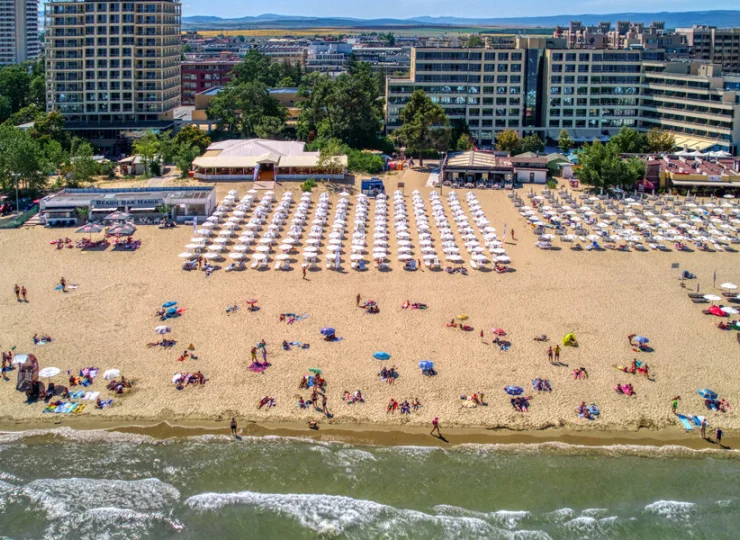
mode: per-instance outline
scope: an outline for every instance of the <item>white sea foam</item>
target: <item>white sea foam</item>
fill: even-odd
[[[688,519],[690,515],[694,510],[696,505],[691,502],[675,501],[660,500],[645,506],[644,510],[651,513],[664,517],[671,520],[683,520]]]
[[[91,443],[98,442],[109,442],[138,444],[157,443],[161,441],[149,436],[115,431],[99,430],[77,430],[67,427],[60,427],[51,429],[39,429],[15,432],[0,432],[0,444],[7,444],[24,440],[29,438],[44,437],[58,438],[66,441],[75,442]]]
[[[437,505],[432,509],[439,514],[450,516],[460,516],[471,517],[484,520],[490,523],[512,530],[516,528],[522,520],[531,518],[531,513],[527,511],[513,511],[503,510],[488,512],[475,511],[455,506],[445,505]]]
[[[432,515],[414,510],[396,508],[371,501],[355,499],[343,496],[311,494],[285,494],[263,493],[245,491],[237,493],[204,493],[190,497],[185,501],[188,506],[198,511],[217,511],[227,506],[240,505],[280,514],[292,516],[304,527],[323,535],[344,534],[351,530],[362,531],[362,536],[371,537],[382,535],[402,535],[405,528],[412,526],[415,531],[417,527],[428,528],[428,536],[456,537],[481,536],[493,538],[514,538],[514,533],[500,528],[478,517],[443,515]]]

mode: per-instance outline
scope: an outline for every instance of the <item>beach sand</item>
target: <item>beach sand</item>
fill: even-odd
[[[187,421],[222,422],[236,415],[240,421],[303,424],[310,418],[334,424],[427,426],[436,415],[446,427],[523,430],[554,428],[612,432],[662,428],[680,435],[679,425],[669,407],[673,395],[682,395],[679,413],[706,414],[711,426],[731,430],[740,426],[736,412],[709,413],[696,389],[709,387],[734,404],[738,402],[738,345],[734,333],[717,330],[718,318],[702,315],[700,305],[691,304],[671,262],[698,275],[702,292],[713,292],[712,273],[717,270],[717,284],[738,279],[738,253],[647,253],[543,251],[534,248],[536,239],[503,191],[477,191],[481,206],[498,231],[515,228],[517,241],[506,240],[515,273],[470,272],[467,277],[431,271],[405,272],[395,257],[395,240],[391,240],[391,272],[345,270],[341,273],[326,270],[321,255],[319,269],[302,279],[299,264],[290,271],[215,272],[209,279],[201,272],[182,272],[178,256],[193,235],[190,225],[167,231],[144,225],[135,234],[144,244],[138,252],[55,250],[48,242],[73,231],[37,227],[0,233],[0,349],[37,355],[41,367],[56,366],[63,371],[53,382],[66,383],[65,373],[86,367],[117,368],[136,384],[126,396],[109,396],[101,376],[90,389],[115,399],[112,407],[99,412],[90,404],[80,416],[43,414],[42,404],[26,405],[24,396],[15,390],[16,371],[0,384],[0,424],[13,425],[62,422],[69,426],[98,419],[112,422]],[[300,411],[296,405],[300,379],[312,367],[321,369],[328,382],[329,420],[315,410]],[[177,345],[173,349],[147,348],[146,343],[156,341],[157,307],[172,299],[188,310],[181,318],[168,322]],[[569,332],[575,332],[580,348],[563,347],[561,360],[567,367],[550,366],[545,353],[548,345],[532,340],[538,334],[548,334],[553,345]],[[411,190],[420,189],[430,210],[425,174],[410,172],[386,182],[390,194],[402,178],[412,223]],[[271,367],[262,375],[248,371],[250,348],[263,338],[267,342]],[[175,372],[199,370],[209,378],[207,385],[178,391],[170,382]],[[515,413],[503,388],[507,385],[521,386],[533,397],[529,413]],[[384,412],[388,400],[417,398],[424,404],[419,412],[406,416]],[[634,357],[649,363],[655,382],[619,372],[612,366],[629,364]],[[655,352],[636,354],[628,344],[627,334],[647,335]],[[595,421],[582,420],[574,412],[580,402],[597,403],[603,414]],[[503,327],[512,346],[504,353],[491,343],[491,328]],[[486,407],[461,408],[460,394],[485,393]],[[380,365],[397,366],[400,376],[392,386],[378,380]],[[379,302],[380,313],[373,316],[354,306],[356,295]],[[444,325],[457,315],[466,314],[473,333],[448,328]],[[538,377],[551,380],[554,392],[540,395],[532,390],[531,380]],[[361,389],[367,403],[347,405],[341,399],[343,391]],[[309,313],[309,318],[291,325],[278,322],[280,312]],[[433,360],[439,375],[425,378],[417,366],[421,359]],[[632,382],[638,395],[630,398],[614,393],[614,384]],[[17,304],[13,293],[14,283],[28,287],[30,303]],[[321,340],[319,329],[333,326],[342,340],[334,344]],[[277,407],[258,411],[254,404],[264,395],[275,396]],[[189,342],[194,344],[199,360],[176,361]],[[231,188],[244,195],[250,184],[218,185],[219,200]],[[54,290],[61,276],[80,287],[65,294]],[[310,349],[282,351],[282,340],[310,343]],[[402,310],[401,305],[406,299],[428,304],[428,310]],[[52,335],[52,344],[34,346],[31,338],[35,333]],[[590,372],[589,380],[573,380],[572,369],[583,366]],[[258,298],[260,311],[247,312],[244,300]],[[388,351],[393,357],[384,363],[371,357],[375,351]],[[235,302],[243,306],[235,315],[227,315],[225,309]],[[337,195],[332,195],[329,216],[333,217]],[[421,254],[414,236],[414,257]],[[298,189],[297,184],[284,184],[283,189]],[[464,206],[465,190],[457,192]],[[354,197],[348,213],[354,217]]]

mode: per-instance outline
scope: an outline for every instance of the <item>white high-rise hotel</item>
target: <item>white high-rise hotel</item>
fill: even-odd
[[[172,125],[173,110],[180,105],[180,58],[181,6],[178,0],[135,0],[131,1],[85,0],[49,0],[45,5],[47,110],[58,110],[65,118],[67,128],[101,146],[108,146],[116,142],[122,132],[146,128],[165,129]]]
[[[39,53],[38,0],[0,0],[0,66],[14,64],[37,58]]]

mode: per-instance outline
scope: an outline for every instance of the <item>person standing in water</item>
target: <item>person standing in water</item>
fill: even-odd
[[[235,437],[237,436],[237,422],[233,416],[230,423],[231,434]]]

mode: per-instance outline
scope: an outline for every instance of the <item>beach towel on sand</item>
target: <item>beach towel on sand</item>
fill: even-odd
[[[677,414],[677,417],[683,426],[687,431],[692,431],[693,427],[690,421],[686,416],[681,414]]]

